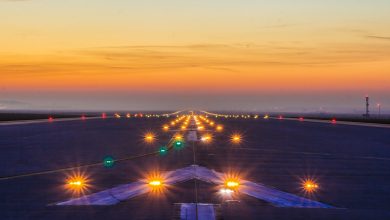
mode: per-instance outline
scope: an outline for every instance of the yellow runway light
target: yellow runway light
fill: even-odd
[[[207,143],[212,141],[212,137],[211,134],[206,134],[201,137],[201,141]]]
[[[71,176],[70,176],[67,178],[65,187],[67,190],[72,192],[72,194],[77,195],[84,194],[84,192],[88,190],[89,186],[90,187],[88,178],[82,174],[78,173],[79,174],[74,174]]]
[[[237,188],[239,185],[240,184],[236,181],[231,180],[226,182],[226,186],[229,188]]]
[[[231,142],[236,144],[241,143],[242,139],[241,140],[241,135],[237,134],[233,134],[231,137]]]
[[[222,131],[223,130],[223,126],[219,125],[216,127],[217,132],[218,131]]]
[[[144,139],[146,142],[150,143],[154,142],[155,138],[155,135],[153,133],[149,132],[145,134]]]
[[[149,186],[150,185],[154,187],[162,185],[161,181],[159,180],[153,180],[149,182]]]
[[[302,187],[306,192],[311,193],[316,191],[316,189],[317,191],[319,187],[318,185],[315,181],[311,180],[306,180],[302,183]]]

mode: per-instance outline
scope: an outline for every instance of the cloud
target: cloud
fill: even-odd
[[[278,24],[266,26],[260,27],[263,29],[275,29],[273,28],[277,29],[282,28],[287,28],[297,26],[297,24],[289,24],[285,23],[287,24]]]
[[[382,40],[390,40],[390,37],[384,36],[379,36],[371,35],[367,35],[369,36],[365,36],[368,38]]]
[[[127,46],[119,47],[91,48],[79,51],[80,54],[98,57],[113,61],[125,61],[129,64],[136,61],[144,61],[149,64],[144,68],[180,68],[193,67],[216,68],[220,69],[227,68],[230,70],[242,67],[243,65],[256,67],[263,66],[275,66],[288,65],[292,66],[321,65],[378,61],[389,58],[387,55],[390,48],[382,45],[361,44],[345,43],[321,45],[314,47],[311,46],[284,44],[280,42],[272,42],[260,45],[252,43],[238,44],[204,44],[176,46],[163,45]]]
[[[92,79],[109,73],[114,76],[137,75],[145,73],[156,76],[164,74],[179,73],[187,71],[205,73],[235,73],[260,72],[264,70],[274,70],[291,67],[304,69],[308,67],[327,67],[355,63],[360,63],[387,60],[390,47],[386,44],[368,44],[338,43],[319,45],[315,47],[298,44],[292,44],[277,42],[272,42],[261,44],[248,43],[234,44],[200,44],[178,45],[131,45],[84,48],[68,51],[61,51],[57,53],[30,57],[26,56],[10,56],[4,55],[0,65],[0,72],[12,81],[21,80],[25,77],[44,77],[49,80],[58,77],[73,77],[83,76]]]
[[[14,100],[0,100],[0,109],[6,109],[21,108],[25,108],[31,106],[31,104],[30,103]]]

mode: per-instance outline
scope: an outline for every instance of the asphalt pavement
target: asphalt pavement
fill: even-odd
[[[102,119],[97,118],[84,121],[80,120],[46,122],[30,124],[12,124],[0,127],[0,177],[11,177],[0,181],[0,219],[180,219],[178,204],[195,202],[215,205],[216,216],[220,219],[390,219],[390,130],[386,128],[268,119],[234,119],[212,118],[216,123],[224,126],[224,132],[209,132],[214,136],[210,143],[194,142],[187,142],[184,148],[170,150],[164,157],[158,154],[142,157],[137,156],[155,152],[171,140],[173,133],[162,130],[162,125],[170,122],[173,118],[112,118]],[[268,187],[331,205],[336,208],[324,209],[298,208],[281,208],[269,203],[238,192],[228,201],[220,197],[218,187],[212,184],[194,179],[167,187],[161,194],[148,193],[126,200],[111,206],[54,206],[53,203],[68,200],[76,196],[65,188],[67,176],[82,173],[88,177],[90,186],[84,194],[90,194],[117,186],[145,179],[149,173],[169,171],[191,166],[195,161],[197,165],[223,173],[232,173],[246,180],[263,184]],[[314,178],[319,185],[319,190],[309,195],[303,191],[301,185],[303,179]],[[101,164],[104,157],[109,155],[115,159],[130,158],[116,163],[112,168],[106,168]],[[147,132],[154,132],[157,139],[152,143],[145,143],[143,136]],[[243,136],[241,144],[233,144],[230,139],[232,133],[239,133]],[[37,175],[42,171],[51,171],[79,166],[80,168]],[[32,176],[18,177],[20,175],[38,173]],[[199,138],[206,132],[198,131]],[[89,167],[81,167],[87,164],[97,164]]]

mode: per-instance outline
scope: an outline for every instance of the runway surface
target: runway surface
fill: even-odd
[[[55,121],[51,123],[15,124],[0,126],[0,177],[12,177],[0,180],[0,219],[181,219],[184,210],[192,213],[192,204],[196,203],[203,204],[200,209],[215,211],[214,216],[220,219],[390,219],[390,129],[384,128],[271,119],[227,119],[209,117],[215,122],[224,126],[223,132],[213,132],[213,140],[209,143],[187,141],[185,147],[178,149],[171,149],[164,157],[157,154],[141,157],[137,156],[155,152],[170,141],[174,133],[162,131],[162,125],[170,123],[174,118],[170,118],[116,118],[63,121]],[[220,195],[218,184],[193,178],[168,186],[159,194],[149,192],[121,201],[110,206],[58,206],[54,204],[77,197],[64,188],[68,176],[78,172],[88,175],[90,187],[86,194],[92,194],[125,184],[129,184],[145,179],[150,171],[167,172],[191,166],[193,163],[219,173],[233,173],[250,182],[261,184],[268,188],[302,197],[328,205],[333,208],[295,208],[277,207],[274,203],[249,196],[239,189],[228,201]],[[307,194],[301,189],[301,180],[311,177],[319,183],[319,189],[315,193]],[[35,173],[94,163],[98,165],[71,170],[17,178],[17,175]],[[118,162],[111,168],[106,168],[99,164],[107,154],[116,159],[125,158],[131,159]],[[148,131],[156,132],[157,140],[152,143],[145,143],[143,136]],[[231,143],[230,135],[235,132],[242,133],[242,141],[239,145]],[[207,132],[196,131],[199,138]],[[212,126],[205,129],[213,130]]]

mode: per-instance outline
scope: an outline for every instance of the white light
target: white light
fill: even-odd
[[[230,194],[234,193],[234,191],[230,189],[222,188],[221,190],[220,188],[220,193],[223,194],[232,195]]]

